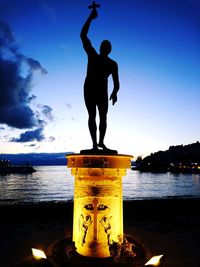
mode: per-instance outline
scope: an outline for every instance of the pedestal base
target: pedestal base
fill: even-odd
[[[68,163],[68,167],[72,168],[71,174],[75,176],[74,199],[73,237],[78,253],[84,256],[98,258],[103,258],[110,257],[110,245],[114,242],[120,242],[123,238],[123,214],[122,191],[122,178],[126,173],[126,169],[130,167],[130,161],[132,157],[128,155],[105,154],[105,152],[112,153],[117,153],[116,151],[98,150],[98,153],[104,153],[102,154],[91,154],[91,150],[84,150],[83,154],[77,154],[67,155]]]
[[[85,257],[78,254],[75,247],[71,240],[71,238],[58,240],[49,246],[48,251],[48,255],[52,263],[54,263],[53,266],[59,266],[82,267],[95,267],[93,266],[100,267],[143,267],[146,261],[146,252],[144,248],[130,235],[124,235],[130,243],[134,244],[134,251],[136,255],[132,256],[128,253],[119,253],[108,258],[97,258]]]

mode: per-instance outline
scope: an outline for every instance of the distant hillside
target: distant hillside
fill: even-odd
[[[9,154],[1,154],[1,158],[0,159],[3,159],[10,160],[12,164],[19,165],[28,163],[34,166],[40,166],[44,165],[48,166],[53,165],[66,165],[67,159],[66,161],[65,155],[67,154],[71,154],[74,152],[60,152],[58,153],[29,153]]]
[[[178,170],[190,172],[192,169],[198,171],[196,170],[200,170],[200,143],[197,141],[198,142],[187,145],[184,145],[170,146],[168,150],[164,151],[160,151],[155,153],[153,153],[149,156],[145,157],[142,161],[141,160],[139,166],[141,170],[148,171],[154,170],[157,171],[178,171]]]

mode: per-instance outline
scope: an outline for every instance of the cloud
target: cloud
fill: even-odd
[[[4,127],[0,127],[0,130],[5,130],[5,128]]]
[[[38,70],[42,72],[43,74],[47,74],[48,73],[46,69],[43,67],[42,66],[38,61],[32,58],[26,57],[24,59],[25,61],[32,70]]]
[[[10,28],[8,24],[4,21],[0,20],[0,47],[7,47],[13,45],[14,41],[14,37]]]
[[[52,142],[56,140],[56,138],[52,136],[49,137],[49,142]]]
[[[11,142],[24,143],[29,142],[38,141],[36,142],[47,141],[52,142],[56,140],[53,136],[51,136],[48,138],[45,137],[44,133],[44,129],[48,122],[52,121],[54,119],[52,113],[52,108],[47,105],[38,105],[38,109],[39,107],[41,111],[39,113],[37,110],[36,114],[38,127],[37,128],[33,130],[29,130],[23,133],[22,132],[18,138],[13,137],[8,140]],[[40,119],[41,115],[43,115],[43,119]]]
[[[4,21],[0,20],[0,97],[0,124],[6,124],[9,126],[20,129],[30,129],[34,127],[39,127],[40,122],[39,118],[31,107],[30,104],[31,101],[36,98],[31,92],[33,77],[35,71],[39,71],[43,74],[46,74],[47,72],[43,66],[36,60],[32,58],[26,56],[22,54],[16,44],[14,37],[10,28],[8,24]],[[46,111],[47,115],[51,112]],[[49,111],[52,110],[49,106]]]
[[[46,119],[50,120],[48,121],[53,121],[54,117],[53,119],[52,110],[52,108],[51,107],[47,105],[43,105],[42,108],[42,113]]]
[[[71,104],[67,103],[66,102],[66,106],[70,109],[71,109]]]
[[[18,138],[14,138],[14,137],[9,140],[11,142],[24,143],[36,141],[39,142],[46,140],[46,141],[51,142],[55,141],[56,139],[55,137],[51,136],[49,138],[45,138],[43,131],[44,131],[44,126],[42,125],[41,127],[37,128],[34,130],[27,131],[23,133],[22,132]],[[33,147],[37,145],[35,144],[30,144],[29,147]]]
[[[38,145],[33,143],[29,145],[26,145],[26,147],[36,147]]]
[[[37,141],[39,142],[44,140],[45,138],[44,133],[43,135],[43,131],[44,129],[42,125],[41,127],[34,130],[27,131],[23,133],[20,134],[19,138],[12,138],[8,141],[13,142],[21,142],[19,143],[24,142],[22,143],[28,142]]]

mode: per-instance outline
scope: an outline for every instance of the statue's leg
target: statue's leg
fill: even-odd
[[[89,129],[93,144],[93,148],[96,149],[98,149],[97,142],[97,134],[96,117],[96,105],[93,101],[91,97],[86,97],[85,95],[85,102],[89,117],[88,120],[88,125]]]
[[[99,127],[100,136],[99,137],[99,142],[98,146],[104,148],[102,149],[106,149],[106,146],[104,144],[104,139],[107,127],[107,120],[108,104],[108,99],[107,97],[103,99],[102,100],[98,105],[99,115],[100,120]]]

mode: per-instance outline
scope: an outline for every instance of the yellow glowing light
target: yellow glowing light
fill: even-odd
[[[73,227],[73,239],[78,253],[84,256],[98,258],[102,258],[111,257],[109,248],[113,241],[120,242],[120,238],[123,237],[123,219],[122,184],[122,178],[126,173],[126,169],[130,168],[130,164],[131,156],[127,155],[87,155],[73,154],[67,156],[68,162],[67,166],[72,168],[71,172],[75,177]]]
[[[37,250],[39,249],[32,248],[31,251],[32,249],[32,254],[35,259],[38,260],[43,259],[47,259],[46,255],[45,254],[42,250]]]
[[[145,265],[146,266],[150,265],[153,266],[158,266],[160,263],[160,259],[164,256],[162,255],[157,255],[159,256],[155,256],[150,259]]]

